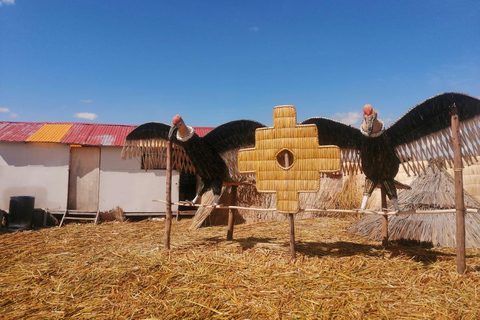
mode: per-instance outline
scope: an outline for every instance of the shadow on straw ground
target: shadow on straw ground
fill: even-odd
[[[279,240],[275,238],[264,238],[252,237],[248,237],[246,238],[242,238],[234,239],[231,241],[237,243],[241,246],[242,250],[246,250],[254,248],[257,244],[263,244],[274,243]],[[217,236],[215,237],[206,238],[205,241],[216,244],[223,242],[226,242],[225,237]]]
[[[448,253],[433,250],[420,246],[403,245],[398,243],[393,243],[385,247],[378,245],[366,244],[341,241],[329,243],[313,242],[298,242],[296,245],[296,251],[307,256],[335,256],[342,257],[358,255],[365,255],[375,257],[381,257],[392,258],[403,255],[412,260],[428,265],[434,263],[438,260],[443,260],[456,255]]]
[[[295,246],[297,252],[306,256],[317,257],[327,256],[346,257],[358,255],[364,255],[373,257],[392,258],[399,256],[404,256],[409,259],[428,265],[432,264],[439,260],[451,259],[456,254],[442,252],[431,249],[427,246],[421,244],[413,245],[410,243],[404,244],[396,242],[392,242],[389,246],[385,247],[381,245],[367,244],[343,241],[331,242],[305,242],[297,241]],[[243,250],[251,249],[260,244],[270,244],[288,248],[290,243],[278,243],[278,239],[272,238],[247,237],[234,239],[233,242],[238,243]],[[224,237],[217,236],[205,239],[208,243],[217,244],[226,241]]]

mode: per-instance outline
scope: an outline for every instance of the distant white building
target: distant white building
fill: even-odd
[[[35,207],[56,211],[73,210],[98,211],[108,211],[118,206],[126,212],[139,213],[163,213],[166,209],[164,204],[151,201],[155,199],[165,199],[166,181],[166,171],[161,169],[145,171],[142,167],[141,159],[121,160],[121,153],[125,137],[136,126],[120,125],[109,125],[74,123],[39,123],[17,122],[0,122],[0,209],[8,211],[10,196],[35,196]],[[180,174],[174,170],[172,177],[172,185],[177,187],[172,188],[172,200],[178,203]]]

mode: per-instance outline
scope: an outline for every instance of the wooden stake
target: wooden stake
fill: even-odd
[[[463,166],[462,159],[461,146],[459,136],[459,124],[458,111],[454,103],[451,107],[451,114],[452,146],[454,153],[454,169],[455,191],[456,222],[456,235],[457,257],[457,272],[464,275],[466,267],[465,238],[465,211],[463,187],[463,175],[462,171]]]
[[[234,216],[236,209],[232,208],[230,208],[229,211],[228,223],[227,236],[226,240],[228,241],[232,241],[233,240],[234,222]],[[236,198],[237,190],[237,186],[233,186],[231,187],[232,199],[232,203],[235,204],[236,204]]]
[[[172,221],[172,205],[171,200],[172,178],[172,144],[169,140],[167,143],[167,153],[166,176],[166,218],[165,225],[164,244],[164,248],[168,250],[170,249],[170,237]]]
[[[290,250],[291,258],[294,259],[296,258],[295,243],[295,236],[294,219],[294,215],[293,213],[289,213],[288,215],[289,219],[290,231]]]
[[[294,220],[294,216],[293,212],[288,214],[289,219],[290,231],[290,250],[291,258],[294,259],[296,258],[295,243],[295,235]],[[288,153],[285,153],[284,158],[285,156],[285,167],[289,167],[290,165],[290,158]]]
[[[388,247],[388,236],[389,238],[388,231],[388,215],[384,214],[383,216],[382,214],[382,246],[386,247],[387,245]],[[387,205],[387,199],[386,192],[384,187],[381,187],[381,203],[382,211],[386,213]]]

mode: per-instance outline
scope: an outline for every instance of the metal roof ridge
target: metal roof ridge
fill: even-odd
[[[8,121],[0,120],[0,123],[13,124],[64,124],[79,125],[83,125],[104,126],[114,126],[131,127],[135,127],[139,125],[120,124],[116,124],[98,123],[94,123],[74,122],[66,122],[60,121],[62,122],[46,121],[41,122],[21,121]]]
[[[4,123],[23,124],[62,124],[83,125],[104,126],[114,126],[131,127],[135,127],[140,126],[137,124],[119,124],[97,123],[93,123],[77,122],[59,121],[61,122],[47,121],[40,122],[22,121],[8,121],[0,120],[0,123]],[[193,126],[194,128],[213,129],[216,127],[210,126]]]

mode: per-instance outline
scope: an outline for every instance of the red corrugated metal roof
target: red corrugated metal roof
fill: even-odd
[[[98,125],[94,127],[85,143],[87,145],[117,146],[123,146],[126,136],[137,126],[130,126],[108,125]]]
[[[206,134],[214,129],[214,127],[194,127],[194,129],[198,136],[202,137],[206,135]]]
[[[25,141],[42,127],[44,123],[39,123],[17,122],[1,122],[6,125],[0,129],[0,141],[19,142],[23,142]]]
[[[59,143],[84,145],[90,133],[93,129],[93,125],[89,124],[75,123],[72,127],[65,135]]]
[[[0,131],[5,127],[9,125],[11,123],[7,122],[0,122]]]
[[[46,124],[57,124],[72,125],[71,127],[60,140],[60,143],[67,144],[72,144],[98,146],[123,146],[125,138],[137,126],[133,125],[119,125],[97,124],[75,123],[42,123],[20,122],[0,122],[0,141],[19,142],[25,142],[42,128]],[[197,134],[202,137],[213,129],[213,127],[194,127]]]
[[[65,135],[60,143],[98,146],[123,146],[125,138],[136,126],[132,125],[113,125],[91,124],[80,124],[78,123],[73,125],[69,132]]]

